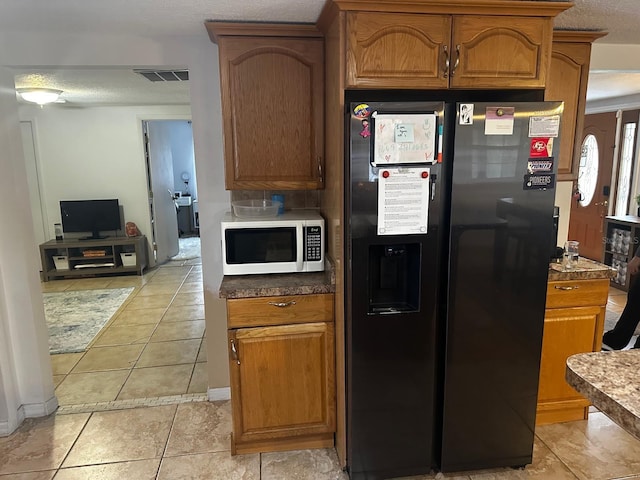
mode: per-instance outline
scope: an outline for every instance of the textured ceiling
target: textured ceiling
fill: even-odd
[[[152,82],[130,69],[98,69],[94,68],[76,69],[67,68],[61,69],[13,69],[15,73],[15,83],[17,89],[30,87],[44,87],[62,90],[61,98],[65,100],[67,106],[132,105],[185,105],[190,103],[189,88],[189,81]]]
[[[326,0],[54,0],[0,0],[0,32],[101,32],[113,34],[158,35],[207,35],[203,25],[204,20],[234,20],[300,22],[315,22]],[[62,69],[34,70],[16,69],[16,86],[32,86],[32,78],[49,87],[63,89],[69,105],[96,104],[164,104],[189,103],[188,82],[152,84],[130,71],[114,69]],[[640,0],[574,0],[574,6],[557,17],[555,25],[561,28],[607,30],[609,34],[596,42],[601,43],[640,44]],[[640,60],[637,72],[599,72],[592,75],[588,97],[592,99],[640,93]]]

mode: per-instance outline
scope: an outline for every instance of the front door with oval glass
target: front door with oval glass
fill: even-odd
[[[576,190],[572,202],[568,236],[570,240],[576,240],[580,242],[580,255],[598,261],[602,261],[604,229],[604,219],[608,214],[610,187],[615,139],[615,130],[616,122],[615,113],[600,113],[586,116]]]

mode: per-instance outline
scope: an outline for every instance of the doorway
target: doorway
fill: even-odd
[[[190,394],[206,397],[207,376],[201,265],[198,259],[191,259],[189,264],[160,266],[145,272],[144,276],[108,276],[54,281],[42,283],[43,293],[55,293],[135,287],[126,302],[84,352],[66,353],[52,356],[56,392],[62,406]],[[31,120],[36,142],[30,141],[37,161],[34,166],[42,166],[42,206],[32,205],[33,211],[43,216],[45,220],[34,219],[44,232],[43,241],[50,238],[59,200],[68,197],[118,197],[123,205],[123,222],[134,221],[149,236],[145,181],[146,175],[143,159],[140,122],[144,118],[157,118],[161,115],[189,121],[188,96],[185,104],[153,107],[134,105],[99,106],[55,105],[42,108],[25,106],[23,120]],[[175,181],[173,175],[167,185],[167,195],[172,205],[173,221],[177,223],[174,203]],[[194,171],[189,188],[196,186]]]
[[[159,264],[169,261],[191,260],[200,257],[199,220],[197,188],[192,128],[191,120],[144,120],[143,129],[152,233],[153,251]]]

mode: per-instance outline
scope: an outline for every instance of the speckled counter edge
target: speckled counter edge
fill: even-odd
[[[638,369],[640,365],[640,350],[627,350],[627,351],[582,353],[571,356],[567,359],[566,380],[571,386],[591,401],[593,405],[604,413],[628,432],[640,440],[640,381],[638,375]]]
[[[549,268],[548,281],[567,281],[578,280],[601,279],[608,279],[612,278],[617,274],[616,270],[606,265],[586,258],[580,257],[577,268],[571,271],[564,270],[562,263],[550,263]]]
[[[245,298],[271,296],[281,296],[335,293],[335,271],[328,261],[324,272],[256,275],[224,276],[219,289],[219,298]]]

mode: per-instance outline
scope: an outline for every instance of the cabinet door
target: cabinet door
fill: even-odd
[[[426,15],[358,12],[349,14],[347,21],[348,43],[347,47],[346,87],[375,88],[447,88],[449,79],[444,76],[444,59],[443,47],[449,43],[451,27],[451,17],[447,15]]]
[[[565,102],[560,134],[560,152],[557,160],[558,168],[558,180],[572,180],[576,178],[582,140],[591,48],[592,42],[605,34],[600,32],[558,31],[554,33],[551,61],[545,93],[545,100]]]
[[[545,100],[560,100],[565,102],[560,135],[561,141],[558,159],[558,171],[559,179],[570,179],[573,169],[573,163],[578,154],[575,150],[576,130],[582,134],[583,122],[590,50],[590,45],[570,44],[554,44],[548,82],[545,91]],[[580,139],[576,146],[580,149]]]
[[[452,60],[450,86],[454,88],[543,88],[551,49],[552,19],[543,17],[490,16],[453,16]]]
[[[221,72],[221,85],[225,148],[225,180],[227,189],[271,189],[278,190],[322,188],[322,178],[324,111],[323,101],[324,97],[323,42],[318,38],[223,37],[219,39]]]
[[[566,364],[567,358],[573,354],[594,351],[600,343],[604,313],[604,307],[592,306],[586,307],[547,309],[545,315],[544,331],[540,371],[540,380],[538,396],[538,409],[539,415],[538,424],[549,423],[563,419],[560,415],[572,415],[566,411],[574,410],[579,418],[584,418],[582,411],[589,403],[585,398],[574,390],[565,380]],[[564,416],[564,421],[569,420]]]
[[[335,402],[334,329],[333,323],[315,323],[229,330],[229,339],[231,350],[230,360],[234,437],[236,444],[244,442],[274,440],[291,437],[333,432],[335,428]]]

